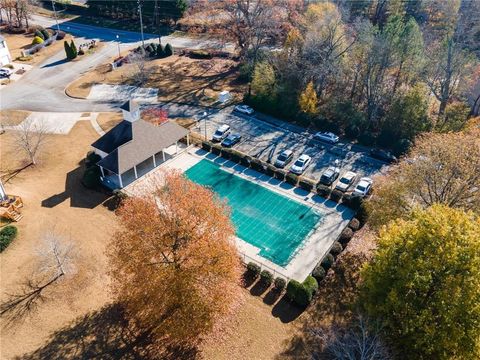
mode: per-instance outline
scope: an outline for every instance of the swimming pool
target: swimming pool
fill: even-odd
[[[232,220],[236,228],[238,237],[260,249],[260,255],[280,266],[285,267],[290,261],[299,246],[322,219],[322,215],[316,210],[312,208],[231,173],[221,169],[219,165],[207,160],[202,160],[184,172],[186,176],[195,183],[208,187],[218,194],[220,198],[226,199],[232,210]]]

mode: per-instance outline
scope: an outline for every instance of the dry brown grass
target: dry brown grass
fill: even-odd
[[[0,113],[0,125],[7,126],[14,126],[19,124],[25,120],[31,113],[32,112],[20,110],[1,110]]]
[[[121,112],[103,112],[98,115],[97,120],[98,123],[102,130],[107,131],[109,130],[119,123],[123,120],[123,116]]]
[[[246,89],[246,85],[237,81],[238,74],[236,62],[224,59],[202,60],[197,60],[184,57],[174,56],[170,58],[149,61],[148,65],[152,73],[147,83],[142,86],[147,87],[158,88],[159,92],[158,100],[166,102],[173,101],[206,105],[210,105],[216,101],[220,92],[227,89],[235,99],[241,99]],[[106,72],[106,66],[100,67],[88,73],[67,87],[67,94],[73,97],[86,98],[93,84],[98,83],[135,85],[132,75],[135,71],[135,64],[127,64],[111,72]]]

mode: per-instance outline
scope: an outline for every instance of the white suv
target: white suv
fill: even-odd
[[[310,163],[311,161],[311,157],[305,154],[302,154],[291,167],[290,171],[295,174],[300,175],[303,173]]]
[[[231,131],[229,126],[225,124],[223,125],[222,125],[217,129],[213,135],[212,140],[218,142],[222,141],[224,139],[229,135]]]
[[[355,188],[353,192],[353,195],[357,196],[364,197],[369,193],[371,189],[373,184],[373,180],[372,179],[367,177],[362,177],[359,182]]]
[[[353,172],[349,171],[343,175],[338,182],[335,187],[335,189],[340,190],[338,191],[346,192],[350,186],[354,183],[357,176],[357,174]]]

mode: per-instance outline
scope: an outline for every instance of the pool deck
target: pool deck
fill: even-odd
[[[240,177],[263,186],[270,190],[286,196],[303,204],[317,209],[322,215],[321,220],[299,247],[295,251],[294,255],[286,267],[282,267],[270,261],[259,255],[260,249],[236,237],[236,245],[245,262],[253,261],[262,265],[262,269],[266,268],[277,276],[303,281],[312,271],[316,265],[328,252],[339,235],[354,215],[353,211],[345,206],[323,198],[317,195],[265,175],[200,149],[193,147],[163,164],[151,172],[124,189],[130,195],[143,195],[156,184],[161,184],[164,171],[175,169],[184,172],[203,159],[207,159],[221,166],[222,170],[232,173]]]

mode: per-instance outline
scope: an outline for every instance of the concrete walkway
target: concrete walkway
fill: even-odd
[[[144,88],[126,85],[97,84],[92,86],[91,90],[87,98],[88,100],[99,101],[108,101],[120,103],[132,99],[140,103],[157,103],[158,89],[154,88]]]

